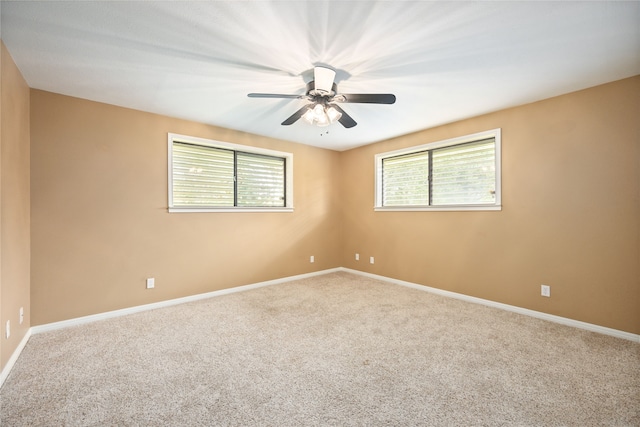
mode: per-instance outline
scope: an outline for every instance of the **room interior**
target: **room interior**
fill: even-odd
[[[602,64],[602,51],[612,51],[616,59],[572,79],[559,71],[570,73],[573,57],[554,68],[532,70],[548,85],[516,92],[517,73],[532,62],[508,56],[495,69],[481,61],[493,81],[470,80],[456,90],[455,61],[445,62],[452,69],[438,68],[434,58],[408,58],[396,67],[380,60],[356,61],[347,76],[349,61],[331,50],[331,40],[322,40],[325,50],[303,52],[281,66],[299,73],[281,72],[265,62],[262,81],[247,73],[221,74],[208,84],[227,86],[217,102],[210,89],[181,115],[165,112],[177,90],[170,83],[201,82],[205,68],[193,68],[193,73],[162,86],[154,80],[135,102],[137,90],[91,74],[97,69],[117,75],[124,70],[143,76],[145,70],[122,53],[122,63],[68,64],[78,73],[62,78],[67,69],[51,55],[30,51],[39,39],[17,42],[32,27],[21,20],[43,5],[36,2],[27,7],[2,2],[1,135],[0,367],[4,381],[34,327],[72,319],[310,273],[342,268],[443,290],[609,329],[638,342],[640,334],[640,76],[639,3],[614,5],[604,2],[556,7],[601,7],[599,19],[628,20],[604,28],[628,42],[621,46],[613,36],[600,46],[583,33],[566,38],[571,50],[573,40],[584,40],[576,57]],[[374,212],[374,156],[379,153],[499,128],[502,132],[502,209],[484,212]],[[294,212],[285,213],[169,213],[167,209],[167,136],[169,132],[294,153]],[[353,137],[337,123],[321,130],[299,122],[288,129],[279,124],[296,109],[286,102],[247,99],[245,90],[299,94],[313,64],[333,61],[342,87],[354,92],[395,92],[398,106],[350,106],[349,113],[359,122]],[[267,26],[244,39],[221,40],[220,44],[245,45],[258,56],[259,46],[250,44],[271,29]],[[80,35],[70,29],[40,22],[39,34]],[[413,70],[432,64],[434,83],[415,78]],[[139,39],[137,48],[161,57],[159,48]],[[232,9],[239,17],[247,6],[223,2],[219,7]],[[551,46],[530,44],[524,54],[538,54]],[[470,52],[446,51],[446,42],[438,54],[442,58]],[[551,285],[552,297],[540,297],[540,284]],[[237,70],[258,67],[234,58]],[[371,21],[382,18],[384,7],[371,11]],[[120,40],[113,39],[110,54],[117,57]],[[389,49],[393,38],[379,42],[379,50]],[[347,25],[354,16],[349,15],[331,25]],[[485,6],[485,15],[508,13]],[[155,277],[155,289],[144,287],[148,277]],[[180,53],[191,64],[204,59]],[[278,11],[261,2],[260,13]],[[510,59],[520,66],[506,75]],[[86,42],[102,41],[98,30]],[[591,11],[579,10],[587,25]],[[96,10],[75,10],[75,18]],[[403,108],[403,97],[418,97]],[[444,103],[448,94],[459,104]],[[547,30],[559,23],[550,17]],[[376,44],[360,33],[360,41]],[[88,86],[86,98],[76,94]],[[414,77],[414,85],[399,77]],[[486,53],[495,41],[489,36]],[[251,122],[240,128],[238,120]],[[593,48],[598,54],[583,55]],[[356,79],[358,71],[368,78]],[[185,88],[193,96],[197,89]]]

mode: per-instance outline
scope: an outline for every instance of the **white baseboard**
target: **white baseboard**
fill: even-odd
[[[31,328],[29,328],[17,347],[0,373],[0,388],[3,385],[11,370],[17,361],[20,355],[27,343],[30,337],[32,332]]]
[[[28,335],[40,333],[125,315],[214,297],[302,279],[341,271],[359,275],[452,298],[496,308],[577,328],[599,333],[640,343],[640,335],[601,326],[546,313],[453,292],[392,278],[342,267],[330,269],[241,286],[154,303],[101,313],[32,327]]]
[[[640,335],[614,329],[558,316],[532,310],[466,295],[409,282],[342,267],[339,270],[407,287],[465,301],[500,309],[573,327],[603,334],[640,343]]]
[[[55,330],[121,316],[175,305],[219,296],[279,284],[340,271],[340,268],[334,268],[310,273],[303,274],[246,285],[179,298],[117,310],[56,322],[31,327],[32,334],[36,334],[49,331]]]
[[[599,333],[640,343],[640,335],[549,314],[457,293],[378,275],[342,267],[330,269],[241,286],[154,303],[117,310],[31,327],[27,332],[3,369],[0,373],[0,388],[2,386],[27,343],[31,335],[125,315],[224,295],[292,281],[337,272],[346,272],[448,297],[496,308],[577,328]]]

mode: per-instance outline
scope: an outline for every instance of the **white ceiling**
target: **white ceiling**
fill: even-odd
[[[1,37],[30,87],[336,150],[343,150],[469,117],[554,96],[640,74],[640,2],[492,2],[358,1],[273,1],[157,2],[141,1],[1,2]],[[340,93],[394,93],[398,101],[393,105],[341,104],[359,125],[347,130],[337,123],[325,128],[314,127],[300,120],[290,127],[279,124],[305,104],[305,100],[247,98],[249,92],[304,94],[305,83],[311,80],[313,65],[328,64],[337,70],[336,82]]]

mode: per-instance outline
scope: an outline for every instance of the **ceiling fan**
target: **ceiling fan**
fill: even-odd
[[[319,126],[326,126],[338,120],[346,129],[356,126],[357,122],[335,103],[359,103],[382,104],[393,104],[397,100],[394,94],[338,94],[337,86],[334,81],[336,72],[330,68],[317,65],[314,69],[314,80],[306,84],[306,93],[302,95],[272,94],[266,93],[249,93],[247,97],[256,98],[272,98],[305,99],[311,101],[280,124],[285,125],[291,125],[301,118],[312,124]]]

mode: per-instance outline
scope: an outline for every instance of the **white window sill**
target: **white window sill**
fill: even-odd
[[[502,205],[461,205],[459,206],[430,206],[408,207],[374,207],[374,211],[378,212],[391,211],[502,211]]]
[[[207,212],[222,213],[231,213],[254,212],[293,212],[295,208],[285,208],[281,207],[273,208],[262,207],[250,208],[196,208],[174,207],[169,207],[168,210],[169,213],[203,213]]]

